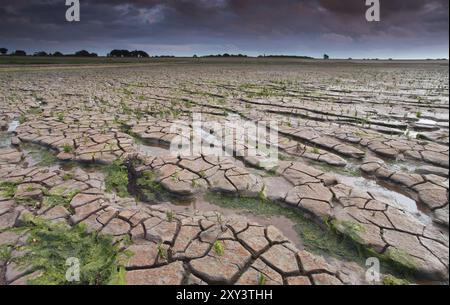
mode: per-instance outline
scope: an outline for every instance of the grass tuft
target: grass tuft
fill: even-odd
[[[223,243],[221,241],[217,240],[217,242],[216,240],[213,247],[216,254],[221,257],[224,256],[225,252],[224,254],[225,251]]]

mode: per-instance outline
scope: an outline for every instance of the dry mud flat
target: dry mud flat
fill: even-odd
[[[103,284],[118,278],[122,284],[366,284],[364,261],[369,256],[382,260],[381,283],[448,283],[448,171],[449,167],[448,62],[382,63],[290,62],[187,62],[152,64],[130,67],[51,68],[40,70],[31,68],[0,70],[0,206],[1,284],[64,283],[65,268],[53,270],[47,266],[54,257],[47,255],[44,246],[60,249],[59,259],[86,254],[71,249],[72,236],[87,242],[92,251],[111,252],[116,259],[107,264],[112,271],[94,282],[82,274],[82,282]],[[239,138],[231,145],[221,147],[232,155],[221,157],[205,154],[178,157],[170,155],[169,144],[181,136],[171,128],[175,122],[182,122],[189,131],[193,128],[192,116],[201,112],[205,131],[204,142],[212,138],[207,122],[243,124],[247,122],[277,121],[278,140],[272,143],[279,151],[279,161],[275,167],[266,167],[268,155],[239,156],[249,148]],[[101,250],[85,240],[107,241]],[[95,265],[92,257],[83,264]],[[338,243],[339,253],[331,241]]]

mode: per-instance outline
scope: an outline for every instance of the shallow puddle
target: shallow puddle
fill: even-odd
[[[0,148],[6,148],[10,147],[11,143],[11,139],[15,131],[20,124],[18,121],[13,121],[9,123],[8,128],[5,132],[0,132]]]
[[[382,185],[385,184],[381,181],[372,180],[361,177],[349,177],[341,175],[336,175],[339,181],[343,183],[358,189],[365,191],[369,193],[376,199],[380,201],[393,204],[398,207],[407,211],[417,216],[417,218],[426,224],[431,224],[432,220],[430,216],[425,213],[417,204],[416,201],[400,193],[390,189],[392,187],[389,185]]]
[[[368,192],[375,197],[385,198],[388,202],[392,202],[402,206],[409,211],[414,213],[418,211],[417,206],[415,201],[408,197],[396,192],[390,190],[378,184],[376,181],[367,179],[363,177],[349,177],[341,175],[337,175],[340,182],[361,190]]]
[[[10,133],[15,132],[17,128],[17,126],[18,128],[20,124],[19,121],[15,120],[16,121],[12,121],[9,125],[7,132]]]

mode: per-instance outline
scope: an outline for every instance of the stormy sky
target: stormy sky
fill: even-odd
[[[152,55],[201,55],[221,53],[242,53],[250,55],[270,54],[306,55],[319,57],[326,53],[335,58],[362,58],[371,57],[388,58],[448,58],[449,0],[381,0],[381,21],[369,23],[365,18],[365,0],[81,0],[81,22],[68,23],[65,19],[65,0],[0,0],[0,46],[10,50],[23,49],[30,53],[41,50],[68,53],[83,49],[103,55],[115,48],[142,49]]]

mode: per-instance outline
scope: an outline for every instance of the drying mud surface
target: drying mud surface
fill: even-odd
[[[65,258],[81,256],[81,283],[96,284],[116,283],[145,285],[264,284],[305,285],[449,283],[449,201],[449,128],[448,61],[396,62],[244,60],[185,60],[181,61],[110,67],[0,68],[0,284],[67,284]],[[195,131],[194,114],[201,114],[203,143],[210,147],[219,138],[210,127],[211,122],[232,125],[231,131],[250,122],[270,121],[278,123],[269,127],[279,137],[267,139],[278,151],[278,161],[274,165],[267,152],[247,156],[248,144],[239,138],[219,148],[228,153],[218,157],[205,152],[188,155],[172,154],[174,145],[187,140],[174,126],[181,126],[191,134]],[[366,276],[366,259],[371,257],[381,260],[380,279],[371,282]],[[107,264],[109,273],[93,276],[98,257],[114,257]],[[78,238],[88,246],[76,253],[73,244]],[[55,255],[47,255],[45,247],[58,249]],[[83,266],[89,266],[89,276],[83,273]],[[55,256],[62,260],[61,264],[54,263]]]

